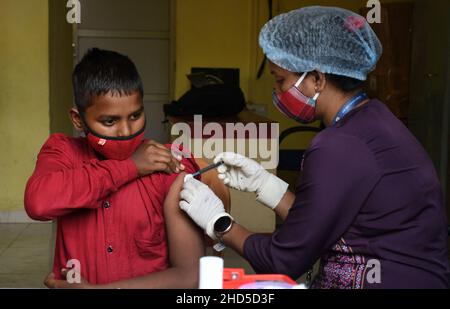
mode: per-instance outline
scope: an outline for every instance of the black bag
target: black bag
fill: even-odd
[[[246,104],[243,92],[239,87],[225,84],[213,84],[211,85],[206,85],[200,88],[193,88],[185,93],[179,100],[173,101],[169,104],[165,104],[163,108],[166,115],[173,116],[201,115],[205,117],[225,117],[235,115],[242,111]]]

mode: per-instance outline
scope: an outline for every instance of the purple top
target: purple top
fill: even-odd
[[[313,283],[313,288],[448,288],[449,268],[447,252],[447,223],[441,187],[433,165],[424,149],[403,124],[379,100],[372,100],[364,105],[350,112],[338,123],[325,129],[314,138],[304,157],[302,175],[296,191],[296,199],[283,225],[271,236],[254,234],[245,241],[244,254],[258,273],[278,273],[297,278],[306,272],[321,257],[320,271]]]

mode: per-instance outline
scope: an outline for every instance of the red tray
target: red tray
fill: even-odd
[[[280,282],[289,284],[293,285],[293,286],[298,284],[289,277],[285,275],[275,274],[266,274],[250,275],[246,275],[244,270],[240,268],[224,268],[223,279],[223,289],[237,289],[245,284],[259,282],[267,281],[274,282]]]

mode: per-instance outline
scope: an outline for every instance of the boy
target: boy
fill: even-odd
[[[76,106],[70,112],[70,117],[76,131],[85,133],[85,137],[74,138],[59,134],[52,134],[39,153],[35,171],[27,183],[25,195],[25,209],[30,217],[37,220],[57,220],[57,232],[53,271],[46,280],[45,284],[50,287],[155,288],[195,288],[198,276],[198,259],[204,254],[203,235],[177,207],[177,195],[182,184],[177,183],[170,189],[178,173],[182,170],[191,173],[199,169],[194,161],[180,158],[173,158],[168,148],[155,142],[143,139],[145,124],[142,83],[135,66],[129,58],[112,51],[92,49],[83,58],[73,71],[73,87]],[[69,284],[65,279],[69,260],[79,260],[82,280],[81,284]]]

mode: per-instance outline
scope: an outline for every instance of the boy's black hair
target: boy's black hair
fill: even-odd
[[[116,52],[94,48],[88,50],[81,60],[76,66],[72,75],[72,80],[74,95],[74,100],[79,112],[83,114],[90,105],[92,97],[104,95],[110,92],[118,96],[129,95],[137,90],[143,99],[143,87],[141,79],[134,63],[126,56],[122,55]]]

